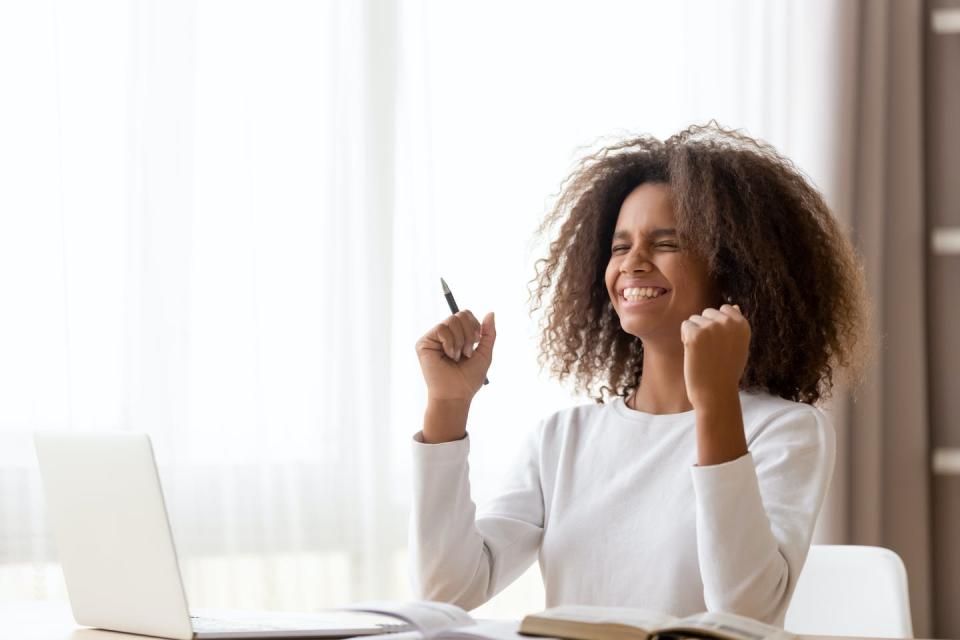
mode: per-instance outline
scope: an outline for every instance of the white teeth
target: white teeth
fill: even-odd
[[[660,296],[665,291],[659,288],[649,287],[643,287],[639,288],[628,288],[623,290],[623,296],[626,300],[635,301],[645,298],[654,298]]]

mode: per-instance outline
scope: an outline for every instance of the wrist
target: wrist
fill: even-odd
[[[470,401],[458,400],[444,400],[428,399],[421,436],[424,443],[433,444],[455,441],[463,438],[466,432],[466,424],[470,406]]]
[[[713,395],[710,399],[695,406],[698,456],[698,465],[703,466],[719,464],[735,460],[748,452],[739,393],[731,393]]]
[[[712,413],[726,412],[734,408],[739,412],[740,408],[739,387],[736,385],[716,389],[712,389],[707,393],[690,397],[689,399],[694,409],[699,412]]]

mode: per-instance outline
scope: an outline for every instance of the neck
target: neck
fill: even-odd
[[[653,341],[644,341],[643,371],[639,386],[627,402],[629,408],[654,414],[680,413],[694,409],[687,396],[684,375],[684,352],[682,343],[678,340],[673,344],[658,344]]]

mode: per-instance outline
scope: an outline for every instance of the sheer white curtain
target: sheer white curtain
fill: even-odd
[[[132,429],[152,434],[192,605],[309,609],[361,598],[408,598],[404,560],[410,436],[419,428],[425,393],[413,349],[416,338],[447,313],[437,280],[444,275],[463,309],[496,310],[499,334],[492,370],[471,414],[475,497],[490,495],[518,435],[551,411],[579,401],[536,371],[535,324],[526,314],[527,283],[540,248],[530,245],[532,232],[577,156],[600,136],[643,131],[663,136],[710,117],[768,139],[797,161],[831,198],[839,162],[830,142],[840,134],[834,112],[842,88],[830,66],[839,46],[836,2],[444,2],[437,0],[343,2],[48,2],[0,4],[0,402],[0,599],[63,597],[46,524],[29,434],[36,429]],[[538,606],[539,587],[532,572],[486,611],[509,614]]]
[[[4,5],[5,73],[20,75],[4,101],[4,163],[2,372],[3,561],[21,569],[10,590],[40,597],[63,588],[55,579],[36,579],[52,559],[28,436],[35,428],[147,430],[154,439],[190,594],[196,603],[306,608],[359,598],[404,595],[405,579],[398,570],[404,546],[402,505],[388,493],[401,451],[389,448],[390,237],[379,148],[372,137],[379,107],[371,98],[371,7],[360,3],[117,2]]]

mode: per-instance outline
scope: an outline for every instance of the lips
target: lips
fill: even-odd
[[[629,285],[619,288],[618,307],[625,310],[633,309],[657,304],[662,299],[669,295],[671,290],[661,286],[642,283],[630,283]]]
[[[619,306],[622,308],[628,309],[641,306],[655,305],[669,296],[669,292],[653,298],[644,298],[642,297],[633,299],[623,298],[621,297],[619,301]]]
[[[667,288],[660,287],[651,287],[628,287],[621,290],[621,298],[628,300],[633,300],[643,298],[655,298],[668,292]]]

